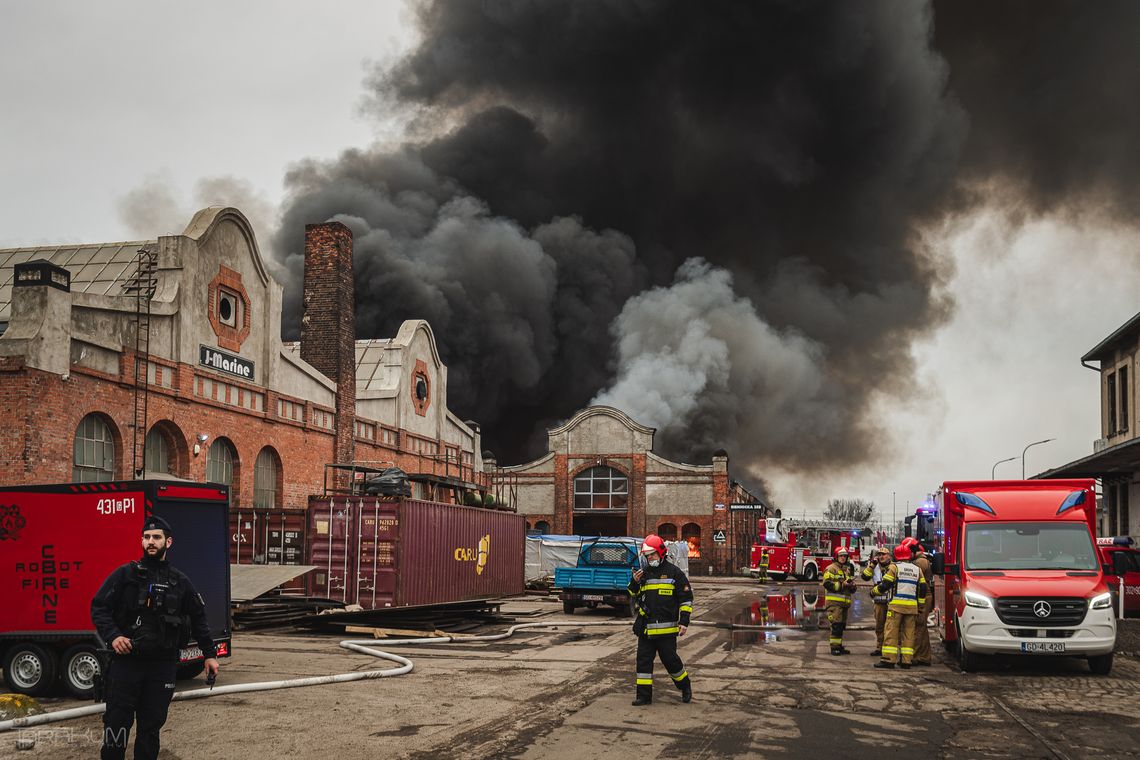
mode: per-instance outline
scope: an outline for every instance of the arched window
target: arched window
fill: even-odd
[[[602,509],[617,510],[626,510],[628,503],[628,479],[620,471],[604,466],[595,466],[579,474],[574,480],[574,510]]]
[[[542,520],[535,523],[535,530],[539,531],[540,534],[545,535],[549,533],[549,522]]]
[[[144,461],[145,470],[156,473],[172,473],[173,469],[172,454],[172,447],[168,435],[156,424],[146,435],[144,445],[145,456]]]
[[[683,526],[682,531],[682,539],[688,543],[689,547],[688,554],[689,558],[701,558],[701,526],[695,523],[688,523]]]
[[[254,475],[254,507],[265,508],[273,508],[279,505],[280,497],[281,470],[277,453],[270,447],[265,447],[259,453],[255,462]]]
[[[661,538],[667,541],[676,541],[678,533],[676,524],[666,522],[658,526],[657,533]]]
[[[76,430],[74,441],[73,472],[73,482],[83,483],[92,482],[108,482],[114,480],[114,468],[115,448],[111,427],[102,415],[93,413],[83,417]]]
[[[232,485],[234,481],[234,473],[237,456],[233,445],[228,439],[218,438],[210,447],[207,454],[206,481],[211,482]]]

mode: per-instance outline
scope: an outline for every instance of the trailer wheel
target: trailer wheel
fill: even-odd
[[[563,601],[563,609],[564,613],[569,615],[573,614],[575,607],[574,603],[569,601]]]
[[[803,578],[805,581],[812,582],[816,581],[818,577],[818,567],[814,564],[809,564],[804,568]]]
[[[1113,653],[1111,652],[1105,655],[1093,656],[1088,657],[1088,662],[1091,673],[1097,675],[1108,675],[1112,669],[1113,661]]]
[[[61,657],[61,679],[68,692],[78,699],[92,699],[95,687],[95,680],[99,676],[101,668],[94,647],[88,644],[77,644],[67,649]]]
[[[54,653],[46,647],[31,643],[22,643],[9,648],[3,664],[5,682],[11,691],[32,696],[44,696],[51,690],[56,678],[57,664]]]
[[[176,668],[176,680],[188,680],[196,677],[204,671],[205,665],[204,661],[193,662],[181,664]]]

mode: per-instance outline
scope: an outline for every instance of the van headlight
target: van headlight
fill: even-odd
[[[1104,609],[1112,607],[1112,598],[1111,593],[1105,592],[1090,599],[1090,609]]]
[[[969,591],[965,591],[963,595],[965,601],[968,606],[979,608],[993,608],[992,600],[990,598],[978,593]]]

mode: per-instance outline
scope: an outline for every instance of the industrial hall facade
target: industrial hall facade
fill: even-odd
[[[212,207],[197,212],[182,234],[135,242],[0,249],[0,484],[96,482],[147,476],[230,484],[234,508],[302,508],[334,479],[343,485],[351,470],[325,468],[330,463],[399,466],[412,476],[413,497],[450,501],[487,491],[478,426],[458,419],[447,407],[447,371],[428,323],[406,320],[394,338],[355,340],[351,232],[338,222],[307,226],[305,240],[304,309],[300,342],[288,344],[281,339],[282,288],[269,274],[248,220],[235,208]]]
[[[492,490],[526,517],[529,530],[540,533],[583,535],[638,536],[653,532],[668,540],[688,542],[690,569],[698,573],[734,574],[747,564],[751,544],[758,536],[758,523],[770,515],[768,507],[730,477],[726,451],[716,451],[708,464],[686,464],[669,460],[653,452],[655,430],[639,423],[617,408],[601,405],[584,408],[563,424],[548,431],[547,454],[523,465],[501,466],[487,455]]]
[[[153,477],[228,484],[234,510],[304,510],[310,497],[342,489],[363,469],[396,465],[408,473],[414,499],[489,505],[522,513],[534,532],[616,535],[657,534],[689,543],[690,566],[700,572],[733,573],[745,563],[767,508],[729,477],[728,455],[720,450],[705,464],[675,463],[653,452],[654,431],[614,407],[590,406],[548,434],[549,452],[531,463],[501,467],[483,447],[478,424],[460,419],[448,409],[448,375],[428,322],[408,318],[393,338],[355,338],[351,230],[336,221],[305,227],[302,324],[299,342],[281,340],[282,287],[271,277],[247,218],[235,208],[213,207],[198,211],[181,234],[129,242],[0,249],[0,484],[90,483]]]

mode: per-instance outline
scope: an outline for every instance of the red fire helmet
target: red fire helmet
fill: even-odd
[[[895,547],[894,552],[894,558],[897,560],[905,560],[909,561],[912,557],[913,553],[911,545],[907,544],[905,542]]]
[[[909,547],[919,545],[920,543],[915,537],[911,536],[907,536],[901,541],[900,545]]]
[[[836,559],[842,554],[848,555],[850,558],[850,551],[847,547],[843,546],[837,546],[833,553]]]
[[[641,553],[645,554],[655,552],[664,559],[666,553],[666,549],[664,541],[661,537],[656,534],[648,534],[645,538],[641,547]]]

